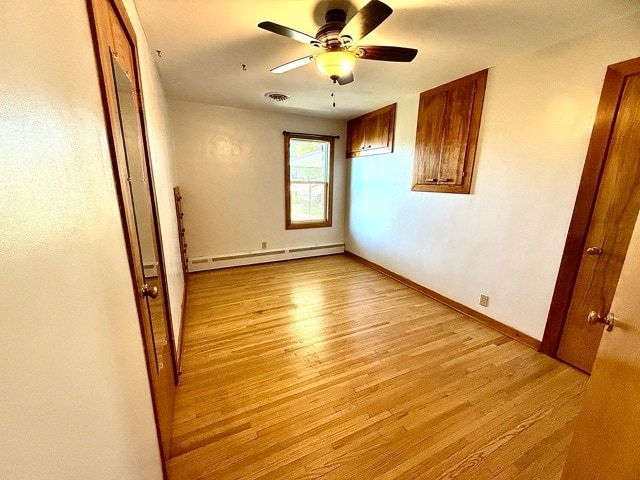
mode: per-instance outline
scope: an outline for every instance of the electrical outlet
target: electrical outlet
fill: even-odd
[[[267,242],[263,241],[262,244],[262,249],[266,249],[267,247]]]
[[[489,303],[489,296],[481,294],[479,304],[484,307],[488,307]]]

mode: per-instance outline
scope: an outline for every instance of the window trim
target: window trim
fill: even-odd
[[[334,163],[335,137],[323,135],[305,134],[284,132],[285,168],[285,226],[287,230],[294,229],[332,227],[333,182],[334,172],[333,167]],[[290,177],[290,140],[319,140],[329,143],[328,182],[321,182],[325,184],[325,219],[320,221],[294,222],[291,219],[291,208],[290,185],[297,182],[291,182]]]

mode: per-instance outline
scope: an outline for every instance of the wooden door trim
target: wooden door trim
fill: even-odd
[[[136,247],[132,243],[132,238],[137,238],[137,232],[131,232],[127,219],[127,207],[121,183],[118,179],[119,171],[117,139],[122,137],[117,127],[119,119],[115,104],[110,98],[112,70],[110,47],[101,42],[97,19],[100,14],[101,3],[106,2],[117,16],[130,43],[135,77],[132,81],[142,103],[142,93],[137,44],[135,32],[121,0],[86,0],[100,85],[101,96],[109,149],[114,176],[114,180],[126,248],[134,298],[137,299],[139,295],[136,286],[139,281],[135,258],[132,253]],[[169,452],[164,451],[159,415],[159,408],[154,387],[153,372],[155,365],[150,362],[151,355],[156,356],[155,351],[150,351],[142,309],[140,302],[135,301],[140,326],[142,345],[144,350],[148,384],[151,396],[162,470],[164,480],[168,479],[166,460]],[[153,180],[149,171],[149,152],[144,115],[140,109],[140,117],[146,168],[150,180],[152,211],[157,226],[157,215]],[[164,303],[167,319],[170,319],[166,274],[164,267],[163,249],[158,242],[158,262],[162,263],[161,267],[164,292]],[[172,355],[174,382],[177,383],[177,371],[174,346],[170,345]],[[170,342],[173,337],[167,333]],[[166,330],[171,330],[169,324]],[[158,230],[156,237],[160,236]]]
[[[612,133],[622,97],[625,77],[640,70],[640,57],[611,65],[607,69],[599,104],[573,212],[550,307],[544,334],[540,348],[540,352],[556,357],[570,304],[595,203],[609,148]]]

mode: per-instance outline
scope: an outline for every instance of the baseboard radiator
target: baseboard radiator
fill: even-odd
[[[289,247],[278,249],[267,249],[204,257],[192,257],[188,259],[189,271],[193,272],[240,266],[297,259],[343,253],[344,251],[344,243],[334,243],[330,244],[322,244],[306,246]]]

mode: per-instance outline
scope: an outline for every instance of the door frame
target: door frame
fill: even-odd
[[[164,255],[156,194],[156,186],[150,162],[150,152],[144,108],[139,56],[135,31],[129,19],[122,0],[86,0],[96,59],[106,129],[114,179],[132,283],[132,287],[140,326],[141,339],[144,352],[161,462],[164,478],[168,478],[166,463],[169,453],[163,445],[163,439],[161,428],[159,403],[154,387],[156,382],[154,374],[156,368],[155,363],[150,360],[156,356],[150,336],[154,332],[147,332],[140,293],[136,287],[141,281],[140,265],[134,252],[137,233],[128,222],[128,210],[133,207],[128,203],[119,174],[121,168],[119,164],[118,143],[121,138],[119,111],[114,89],[110,47],[101,40],[100,28],[97,24],[104,8],[110,8],[120,23],[131,47],[133,70],[132,86],[136,95],[137,113],[139,117],[142,153],[144,157],[145,172],[149,180],[149,193],[151,205],[151,213],[154,225],[153,233],[156,243],[160,277],[163,287],[163,299],[168,345],[172,365],[169,367],[174,388],[178,383],[179,375],[169,297]]]
[[[640,69],[640,57],[610,65],[607,69],[580,183],[556,282],[543,337],[539,351],[556,358],[571,300],[587,237],[599,187],[609,149],[610,141],[621,101],[626,76]]]

